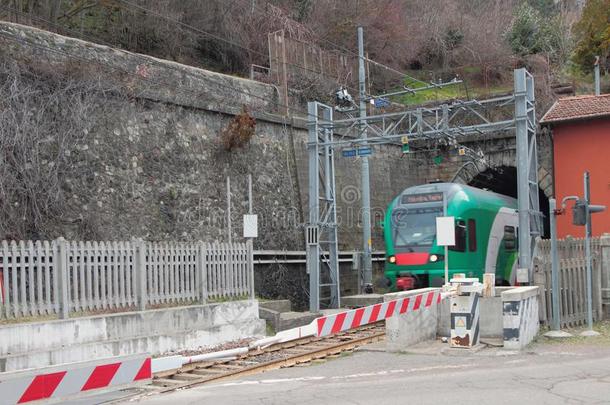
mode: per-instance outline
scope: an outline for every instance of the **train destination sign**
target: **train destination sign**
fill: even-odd
[[[443,202],[443,193],[441,192],[439,193],[413,194],[414,195],[403,195],[401,202],[403,204],[424,203],[429,202]]]

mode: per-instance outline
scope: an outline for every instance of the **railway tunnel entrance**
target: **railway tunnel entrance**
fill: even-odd
[[[468,185],[479,188],[484,189],[515,198],[517,198],[517,171],[516,167],[510,166],[499,166],[501,167],[488,168],[474,176],[468,183]],[[539,195],[540,209],[544,215],[543,222],[543,238],[548,238],[550,233],[549,212],[549,204],[548,199],[543,190],[539,188]]]

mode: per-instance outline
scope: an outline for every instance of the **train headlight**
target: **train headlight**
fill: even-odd
[[[433,263],[438,261],[439,257],[437,255],[433,254],[431,256],[430,254],[429,261],[432,262],[433,262]]]
[[[396,257],[393,255],[388,258],[388,262],[394,264],[392,263],[396,263]]]

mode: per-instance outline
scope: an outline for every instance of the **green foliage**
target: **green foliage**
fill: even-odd
[[[541,48],[539,43],[540,37],[541,16],[539,12],[527,3],[522,3],[515,13],[515,19],[512,27],[508,35],[508,40],[513,51],[517,54],[523,56],[540,52]]]
[[[464,40],[464,35],[460,30],[456,29],[449,29],[446,34],[445,43],[446,41],[447,47],[447,48],[451,50],[456,48],[462,44]]]
[[[528,0],[529,5],[530,5],[544,15],[551,15],[555,14],[558,10],[558,3],[554,0]]]
[[[407,94],[395,97],[392,97],[392,101],[406,105],[418,105],[447,100],[459,99],[476,98],[493,94],[505,93],[512,89],[509,87],[498,86],[466,88],[464,84],[457,84],[440,88],[436,88],[418,91],[412,94]],[[424,87],[428,85],[427,83],[405,80],[405,85],[411,88],[415,89]],[[467,67],[463,70],[476,73],[480,69],[476,67]]]
[[[579,22],[574,26],[574,32],[577,42],[573,57],[573,61],[584,73],[592,72],[596,54],[601,56],[603,60],[610,58],[610,0],[589,0],[584,8],[582,16]]]
[[[560,15],[545,17],[539,8],[535,8],[529,2],[523,2],[516,10],[513,24],[507,36],[507,39],[513,51],[516,55],[523,56],[542,53],[547,53],[554,61],[561,61],[564,57],[566,53],[567,43],[567,30]],[[537,6],[545,9],[544,4]],[[544,3],[542,0],[536,3]]]

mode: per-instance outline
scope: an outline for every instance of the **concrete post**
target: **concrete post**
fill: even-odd
[[[600,66],[599,61],[600,63],[600,57],[596,55],[596,60],[594,64],[594,79],[595,91],[595,95],[598,96],[601,94],[600,79]]]
[[[205,245],[201,240],[198,244],[197,257],[197,266],[196,270],[197,278],[199,289],[199,297],[202,304],[206,304],[208,299],[207,278],[206,256],[206,252]]]
[[[556,200],[552,197],[549,201],[551,243],[552,283],[552,322],[551,327],[553,331],[560,331],[560,300],[559,293],[560,295],[559,276],[559,262],[557,248],[556,219]]]
[[[143,311],[146,309],[147,299],[146,270],[146,242],[140,238],[133,241],[135,245],[135,266],[134,266],[136,274],[136,299],[138,306],[138,310]]]
[[[70,288],[69,284],[68,271],[67,242],[62,236],[57,241],[57,245],[54,251],[54,259],[56,274],[58,282],[59,315],[60,319],[67,319],[69,316],[70,307],[69,292]]]
[[[248,273],[250,288],[250,298],[255,299],[254,275],[253,252],[253,242],[252,238],[248,238],[247,243],[246,241],[248,256],[248,265],[249,269]]]
[[[601,295],[604,318],[609,319],[610,317],[610,233],[604,233],[600,239],[600,256],[599,256],[601,275]]]
[[[372,274],[372,258],[371,253],[372,249],[371,230],[370,186],[369,163],[368,156],[361,157],[362,166],[361,170],[362,192],[362,216],[363,238],[363,264],[362,268],[363,274],[363,281],[362,292],[369,293],[373,293]],[[359,69],[359,109],[361,121],[360,124],[360,135],[363,140],[367,140],[367,132],[365,120],[366,116],[366,88],[364,54],[363,27],[358,27],[358,37]],[[366,141],[361,144],[362,148],[368,146]]]

